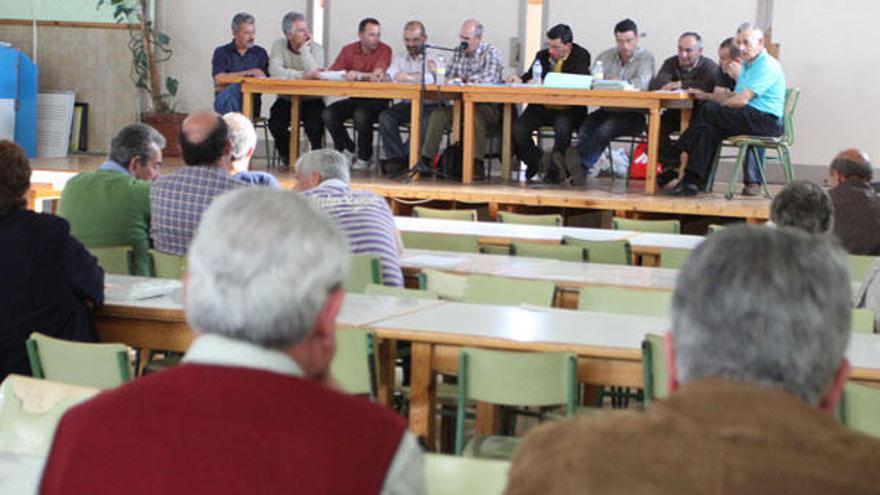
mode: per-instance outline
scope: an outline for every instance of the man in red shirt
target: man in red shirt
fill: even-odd
[[[379,113],[387,107],[388,101],[384,99],[348,98],[329,105],[323,112],[324,122],[333,139],[335,149],[352,158],[357,157],[352,169],[357,170],[364,170],[368,168],[373,152],[373,125],[377,122]],[[379,21],[374,18],[365,18],[359,22],[358,40],[343,47],[335,61],[330,68],[331,71],[345,71],[344,78],[348,81],[381,81],[391,62],[392,52],[390,47],[380,41],[381,29]],[[353,118],[358,140],[357,147],[344,128],[344,121],[349,118]]]

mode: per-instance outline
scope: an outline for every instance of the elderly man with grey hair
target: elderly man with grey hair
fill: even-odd
[[[312,39],[312,34],[304,15],[297,12],[289,12],[283,17],[281,25],[284,37],[273,42],[270,51],[269,71],[272,77],[291,80],[316,79],[321,71],[325,69],[325,57],[323,47]],[[269,128],[273,136],[276,147],[285,165],[289,163],[289,148],[291,117],[291,101],[289,96],[280,95],[270,110]],[[299,97],[299,113],[311,146],[312,151],[323,147],[324,125],[322,114],[325,106],[322,97]]]
[[[215,49],[212,58],[212,77],[214,81],[216,90],[214,106],[215,111],[221,114],[242,110],[242,96],[240,84],[230,84],[223,87],[220,77],[253,77],[262,78],[267,76],[269,67],[269,58],[266,50],[255,44],[255,18],[250,14],[242,12],[235,15],[231,21],[232,41]],[[254,115],[259,116],[261,103],[260,95],[254,95]]]
[[[790,183],[775,196],[771,204],[770,219],[773,224],[779,227],[792,227],[816,234],[824,234],[830,232],[833,224],[834,210],[831,198],[824,188],[811,181],[802,180]]]
[[[670,397],[652,403],[646,412],[628,411],[596,417],[582,417],[540,427],[527,437],[517,454],[510,472],[507,493],[553,495],[581,492],[595,494],[641,493],[654,495],[739,493],[760,494],[796,493],[802,495],[841,493],[877,493],[880,482],[880,441],[845,429],[833,416],[850,368],[844,354],[850,338],[851,290],[844,254],[830,235],[813,235],[794,229],[741,226],[715,233],[693,251],[678,277],[672,303],[671,333],[666,338]]]
[[[222,116],[229,129],[228,139],[231,146],[231,171],[234,179],[253,185],[280,189],[281,187],[277,179],[272,175],[266,172],[250,170],[250,164],[257,145],[257,136],[256,131],[250,119],[238,112],[231,112]]]
[[[383,407],[333,389],[329,370],[336,348],[335,320],[343,301],[350,256],[344,235],[330,218],[298,193],[248,188],[223,195],[206,211],[190,250],[185,307],[188,325],[198,332],[180,366],[128,383],[72,410],[61,420],[45,470],[41,493],[95,494],[97,479],[102,493],[145,494],[187,492],[226,494],[239,493],[299,493],[424,494],[425,490],[422,453],[402,417]]]
[[[341,153],[334,150],[326,149],[307,153],[298,160],[295,173],[297,190],[302,191],[331,216],[336,221],[348,238],[351,252],[360,255],[375,255],[379,257],[382,271],[382,280],[384,285],[403,287],[403,277],[400,265],[400,255],[402,251],[402,242],[391,212],[384,198],[373,192],[364,190],[352,190],[349,185],[350,177],[348,159]]]

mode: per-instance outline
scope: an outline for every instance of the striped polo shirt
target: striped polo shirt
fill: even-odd
[[[347,237],[353,254],[374,254],[380,257],[384,285],[403,287],[403,277],[400,266],[397,229],[389,207],[382,197],[370,191],[353,190],[344,182],[338,179],[330,179],[324,181],[318,186],[304,193],[334,218]]]

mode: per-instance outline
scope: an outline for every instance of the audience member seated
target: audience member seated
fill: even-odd
[[[380,257],[384,285],[403,287],[403,277],[400,265],[400,256],[402,252],[402,242],[390,209],[382,196],[367,190],[352,190],[349,185],[350,178],[348,162],[345,156],[334,150],[319,150],[305,154],[298,160],[295,175],[297,180],[296,189],[302,191],[334,219],[348,238],[350,249],[353,254],[374,254]]]
[[[269,69],[269,58],[267,52],[262,47],[255,45],[255,18],[247,13],[238,13],[233,18],[231,22],[233,41],[215,49],[212,59],[212,75],[216,90],[214,105],[215,111],[221,114],[242,111],[242,94],[240,84],[229,84],[221,89],[220,76],[235,77],[266,77]],[[261,100],[260,95],[256,95],[253,100],[254,105],[253,115],[260,116]]]
[[[233,112],[224,114],[223,118],[229,129],[229,141],[231,146],[232,178],[252,185],[269,187],[280,189],[280,185],[274,176],[265,172],[250,170],[250,164],[257,145],[257,134],[251,121],[241,113]]]
[[[11,141],[0,140],[0,271],[3,275],[0,285],[0,382],[10,373],[31,375],[25,343],[31,333],[37,331],[57,338],[80,341],[96,341],[97,337],[90,321],[89,308],[103,303],[104,275],[96,260],[79,241],[70,235],[68,221],[56,216],[26,210],[31,171],[25,151]]]
[[[792,182],[776,195],[771,203],[770,220],[776,227],[794,227],[815,234],[830,233],[834,218],[834,208],[830,196],[820,185],[810,181],[801,180]]]
[[[296,12],[287,12],[282,21],[282,29],[284,37],[273,42],[270,54],[270,75],[274,78],[293,80],[317,79],[320,71],[324,69],[324,48],[313,40],[311,31],[303,14]],[[289,95],[279,95],[270,110],[269,127],[284,166],[289,164],[289,148],[291,117],[291,100]],[[300,97],[299,114],[312,150],[323,148],[324,128],[322,113],[325,107],[322,97]]]
[[[876,493],[880,482],[880,441],[845,429],[833,416],[850,368],[844,354],[850,337],[851,289],[843,252],[829,236],[812,235],[796,230],[747,226],[728,228],[711,236],[694,250],[679,276],[672,304],[672,334],[667,336],[671,396],[653,403],[646,412],[627,411],[574,419],[542,426],[526,437],[511,468],[507,493],[548,495],[578,493],[702,494],[717,493],[782,494]]]
[[[379,115],[387,106],[388,102],[384,99],[360,98],[347,98],[331,104],[323,110],[324,124],[331,135],[336,150],[346,153],[348,157],[356,158],[353,166],[353,170],[366,170],[369,166],[373,153],[373,125],[377,122]],[[381,41],[381,29],[379,21],[373,18],[366,18],[360,21],[358,31],[358,40],[343,47],[329,70],[334,71],[345,71],[344,78],[349,81],[382,81],[390,65],[392,57],[392,49]],[[358,140],[356,148],[344,125],[344,121],[352,117]]]
[[[183,159],[186,166],[171,174],[162,176],[154,182],[150,192],[151,216],[151,235],[156,251],[174,255],[185,255],[203,213],[214,197],[228,190],[248,185],[229,176],[232,169],[228,126],[222,118],[211,112],[200,112],[188,116],[181,126],[180,139]]]
[[[137,275],[149,276],[150,222],[150,183],[159,176],[166,140],[153,127],[139,123],[126,126],[112,139],[110,152],[106,162],[96,171],[80,173],[67,182],[63,190],[57,214],[70,222],[71,234],[89,248],[120,246],[131,246],[134,256],[134,270]]]
[[[831,163],[830,169],[831,195],[835,212],[834,233],[838,236],[844,248],[852,254],[880,256],[880,197],[870,184],[873,176],[871,162],[866,154],[856,149],[848,149],[838,154]]]
[[[401,416],[359,397],[349,396],[334,388],[330,370],[336,344],[335,318],[342,305],[349,261],[345,238],[329,217],[297,193],[267,190],[243,190],[222,196],[208,209],[191,246],[185,311],[189,325],[199,333],[179,366],[134,381],[71,409],[61,420],[46,465],[40,492],[44,494],[126,493],[130,495],[168,493],[240,494],[244,493],[425,494],[423,454]]]

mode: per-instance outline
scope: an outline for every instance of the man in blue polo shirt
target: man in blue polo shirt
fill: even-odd
[[[265,49],[255,44],[255,18],[247,13],[238,13],[233,18],[231,24],[233,41],[214,50],[212,61],[212,74],[215,84],[215,88],[220,88],[218,80],[219,76],[242,77],[267,77],[269,70],[269,56]],[[230,84],[216,91],[214,105],[215,111],[221,115],[230,112],[240,112],[242,108],[242,96],[240,84]],[[258,94],[254,99],[254,116],[260,116],[260,99]]]
[[[786,89],[785,77],[779,62],[767,53],[764,46],[764,36],[761,30],[747,23],[740,26],[737,31],[736,42],[744,59],[734,93],[707,93],[701,90],[693,89],[687,91],[699,100],[706,100],[705,104],[688,129],[681,137],[677,145],[680,151],[686,153],[687,166],[684,178],[671,193],[681,196],[695,196],[704,184],[709,173],[720,142],[725,138],[736,135],[779,136],[783,131],[783,118]],[[747,183],[743,192],[750,195],[760,187],[757,183]]]

